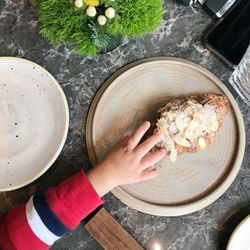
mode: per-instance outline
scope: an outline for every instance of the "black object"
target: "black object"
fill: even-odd
[[[227,14],[213,25],[213,27],[208,30],[203,37],[203,41],[206,47],[212,51],[231,67],[235,68],[234,67],[239,64],[250,43],[250,0],[242,0],[237,2]]]
[[[188,6],[193,4],[198,1],[196,0],[177,0],[177,2],[185,6]]]
[[[221,18],[233,5],[236,1],[237,0],[206,0],[203,6],[212,16],[218,16],[216,17]]]

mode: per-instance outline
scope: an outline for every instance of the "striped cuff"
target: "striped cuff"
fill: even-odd
[[[45,195],[43,194],[38,194],[30,198],[27,204],[23,204],[12,210],[3,217],[0,218],[0,246],[4,247],[4,249],[11,250],[15,249],[22,250],[47,249],[59,238],[64,234],[73,229],[79,224],[82,219],[103,203],[103,200],[98,195],[92,186],[84,172],[80,171],[79,173],[65,180],[56,187],[49,188]],[[11,240],[11,244],[7,242]]]
[[[26,214],[26,206],[27,205],[23,204],[12,210],[7,214],[6,220],[8,235],[11,240],[14,247],[15,245],[15,249],[22,250],[35,250],[33,249],[45,250],[49,249],[49,245],[42,241],[38,238],[29,225]]]
[[[57,217],[53,212],[49,206],[45,198],[44,194],[38,194],[31,197],[27,203],[20,206],[12,210],[6,217],[6,224],[7,230],[2,230],[9,232],[7,233],[14,247],[9,249],[32,250],[36,249],[38,250],[47,249],[58,239],[65,233],[70,231]],[[3,241],[4,246],[8,246],[4,243]]]
[[[48,205],[46,200],[43,194],[39,194],[33,197],[34,196],[32,196],[26,205],[26,215],[28,223],[34,234],[42,241],[47,245],[51,245],[65,233],[71,230],[67,229],[54,214]]]

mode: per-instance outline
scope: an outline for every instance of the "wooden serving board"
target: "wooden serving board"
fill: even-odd
[[[169,100],[178,97],[206,93],[221,93],[227,96],[230,102],[231,106],[223,127],[216,135],[212,144],[205,149],[195,154],[185,154],[178,156],[177,161],[172,163],[167,156],[158,164],[159,170],[158,176],[153,180],[131,185],[127,185],[116,188],[112,191],[122,202],[142,212],[156,215],[173,216],[187,214],[198,210],[210,204],[222,195],[231,184],[236,176],[243,160],[245,145],[245,133],[243,120],[236,102],[231,94],[219,79],[202,67],[186,60],[174,58],[150,58],[132,64],[120,70],[107,81],[98,92],[92,104],[88,115],[86,132],[87,136],[87,146],[90,158],[94,166],[103,156],[109,147],[131,132],[144,120],[154,120],[157,110]]]
[[[104,249],[110,250],[112,249],[119,250],[123,250],[127,249],[132,250],[141,250],[143,249],[128,232],[126,232],[108,212],[103,208],[101,208],[97,213],[85,226],[85,227],[92,237],[94,237]]]

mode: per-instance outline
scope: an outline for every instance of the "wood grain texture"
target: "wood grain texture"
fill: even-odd
[[[101,208],[98,212],[85,226],[85,227],[92,237],[94,237],[100,244],[104,249],[111,250],[113,249],[118,250],[132,249],[135,250],[141,250],[143,249],[134,239],[131,235],[126,232],[110,214],[103,208]]]

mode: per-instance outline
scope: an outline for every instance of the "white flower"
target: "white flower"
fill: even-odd
[[[96,8],[93,6],[89,6],[86,10],[86,14],[91,17],[92,17],[96,16],[97,12],[96,13]]]
[[[105,25],[107,20],[105,16],[103,15],[99,15],[97,19],[97,20],[100,26],[101,25]]]
[[[75,7],[79,8],[83,7],[83,0],[75,0],[74,3]]]
[[[105,12],[105,16],[110,19],[114,18],[115,14],[115,10],[111,7],[110,7],[106,9]]]

